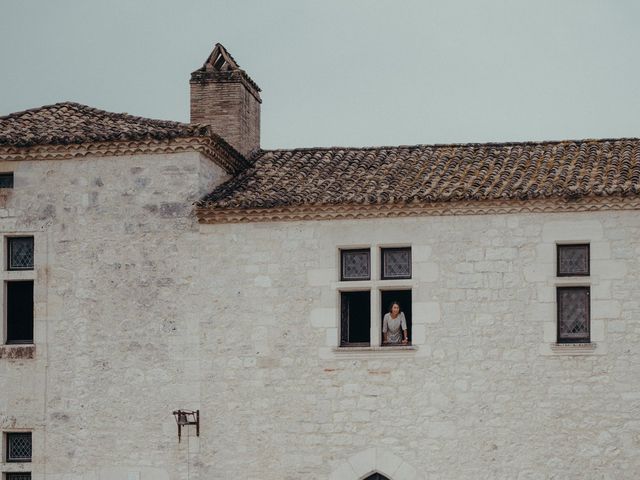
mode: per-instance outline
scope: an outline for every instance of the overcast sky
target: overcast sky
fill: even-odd
[[[276,1],[168,0],[0,0],[0,115],[61,101],[75,101],[107,110],[163,119],[189,121],[188,75],[202,64],[217,41],[222,43],[262,89],[262,148],[341,145],[350,146],[620,137],[640,137],[640,2],[633,0],[540,0],[432,1],[280,0]]]

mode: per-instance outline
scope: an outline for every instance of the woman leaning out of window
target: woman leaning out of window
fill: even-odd
[[[383,320],[383,342],[386,344],[408,344],[408,336],[406,319],[404,314],[401,310],[400,305],[397,301],[390,303],[389,312],[384,315]]]

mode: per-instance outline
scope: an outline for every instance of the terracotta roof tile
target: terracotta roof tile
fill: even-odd
[[[0,117],[0,145],[27,147],[36,145],[75,144],[87,142],[152,139],[166,139],[195,136],[209,136],[210,132],[207,126],[201,125],[151,119],[129,115],[125,113],[114,113],[71,102],[70,101],[14,113]]]
[[[626,196],[640,194],[640,139],[613,139],[608,140],[555,141],[541,142],[401,146],[370,148],[326,148],[262,151],[254,160],[252,166],[216,189],[199,203],[200,207],[215,209],[245,209],[324,205],[382,205],[475,200],[529,199],[556,197],[570,198],[590,195],[601,196],[613,195]]]

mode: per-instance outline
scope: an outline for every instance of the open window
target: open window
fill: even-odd
[[[370,291],[346,291],[340,292],[341,312],[341,346],[370,346],[371,312],[371,296]]]
[[[412,294],[411,290],[382,290],[380,293],[380,300],[381,311],[380,313],[381,337],[383,341],[383,345],[390,345],[397,344],[396,342],[390,343],[385,343],[384,340],[385,336],[383,331],[384,325],[383,321],[386,314],[390,312],[392,304],[396,301],[400,307],[400,311],[404,316],[406,320],[409,343],[411,345],[412,334]]]
[[[34,306],[33,297],[34,283],[31,279],[30,281],[8,281],[5,285],[6,313],[6,344],[29,344],[33,343],[34,323]]]

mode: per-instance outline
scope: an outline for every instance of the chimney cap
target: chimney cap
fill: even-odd
[[[202,66],[191,74],[191,82],[201,82],[209,79],[214,80],[225,80],[227,81],[239,78],[246,81],[251,88],[254,89],[257,97],[259,99],[258,93],[261,89],[238,64],[233,57],[221,43],[216,43],[215,47]]]

